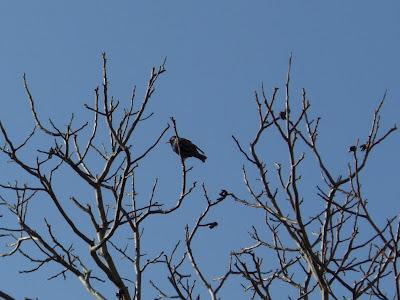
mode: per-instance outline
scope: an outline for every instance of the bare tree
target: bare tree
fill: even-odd
[[[367,138],[362,144],[358,140],[348,148],[353,160],[348,164],[346,174],[334,175],[320,150],[318,141],[320,118],[311,118],[310,113],[310,103],[305,90],[302,91],[301,109],[297,114],[293,113],[296,103],[292,103],[290,91],[290,72],[292,61],[290,57],[285,90],[284,109],[279,111],[278,88],[273,89],[271,97],[267,96],[263,88],[255,96],[259,119],[259,128],[250,143],[250,149],[248,153],[235,136],[232,137],[247,162],[243,167],[244,182],[249,193],[249,199],[241,199],[232,192],[228,194],[241,204],[263,212],[264,216],[262,228],[253,226],[249,236],[254,240],[254,244],[235,252],[234,270],[240,273],[247,283],[245,289],[251,292],[251,298],[272,299],[271,289],[275,286],[288,286],[297,291],[297,299],[315,299],[314,292],[319,291],[323,300],[345,298],[356,299],[366,295],[380,299],[389,299],[391,291],[384,287],[386,277],[394,278],[391,290],[395,291],[395,297],[399,300],[398,264],[399,220],[395,217],[387,219],[384,225],[380,226],[368,209],[367,201],[363,193],[360,177],[374,149],[397,129],[396,125],[380,134],[381,116],[380,112],[386,96],[386,92],[374,113],[371,128]],[[289,161],[275,163],[275,175],[264,160],[260,150],[262,139],[271,131],[277,132],[286,148]],[[309,155],[315,159],[323,180],[323,185],[310,182],[301,177],[301,169]],[[316,186],[317,200],[306,195],[302,186],[302,180],[309,186]],[[259,174],[254,182],[249,175],[248,169],[254,169]],[[310,204],[305,208],[305,203],[312,201],[316,209],[309,211]],[[274,264],[266,253],[271,251],[275,255]],[[273,184],[273,176],[278,184]],[[270,232],[270,237],[266,237],[266,232]]]
[[[181,179],[177,187],[179,194],[170,208],[156,200],[157,178],[153,183],[148,200],[138,196],[135,177],[141,161],[147,159],[170,129],[179,137],[176,120],[172,118],[142,153],[132,146],[138,128],[153,114],[147,112],[148,104],[154,93],[157,80],[165,71],[165,62],[157,68],[153,68],[142,101],[136,104],[136,88],[134,88],[129,106],[122,109],[109,93],[106,55],[102,54],[103,86],[94,90],[94,104],[84,106],[93,116],[93,121],[75,126],[74,114],[66,126],[61,128],[50,119],[48,127],[42,122],[25,75],[23,79],[35,125],[31,133],[21,142],[17,143],[0,121],[0,128],[4,142],[0,150],[32,180],[23,183],[16,181],[2,184],[1,205],[18,222],[0,227],[0,237],[8,240],[10,249],[0,253],[2,257],[20,254],[32,263],[32,267],[21,272],[32,273],[51,263],[59,267],[57,273],[49,275],[49,280],[74,274],[95,299],[106,299],[102,283],[107,282],[113,285],[118,299],[143,299],[144,275],[152,266],[165,271],[166,277],[162,285],[159,278],[149,278],[157,299],[200,299],[206,290],[211,300],[220,299],[221,291],[230,287],[228,283],[241,285],[245,294],[251,299],[272,299],[274,288],[289,287],[287,294],[290,299],[313,299],[318,292],[323,299],[358,298],[365,296],[379,299],[400,298],[399,272],[398,268],[399,220],[395,217],[387,219],[383,225],[375,219],[368,206],[361,184],[361,176],[374,149],[397,129],[395,125],[381,134],[381,111],[386,93],[374,113],[371,128],[367,138],[361,142],[357,140],[349,149],[351,159],[345,174],[335,175],[320,151],[318,140],[320,118],[311,117],[310,104],[304,89],[301,103],[292,103],[290,91],[291,57],[285,86],[284,101],[279,101],[279,88],[274,88],[269,98],[263,88],[255,94],[259,127],[250,143],[249,152],[234,135],[234,141],[244,159],[242,170],[248,197],[239,197],[237,191],[222,189],[218,197],[213,198],[202,183],[204,209],[195,221],[182,229],[182,236],[171,250],[165,247],[157,254],[148,256],[142,247],[144,222],[156,216],[164,216],[179,212],[183,203],[196,188],[196,182],[189,179],[188,174],[191,170],[181,155]],[[250,236],[254,243],[233,249],[224,268],[213,278],[208,277],[198,258],[201,254],[192,246],[199,232],[216,228],[219,220],[209,219],[209,212],[230,199],[239,204],[238,209],[253,209],[260,220],[249,220]],[[73,243],[63,238],[63,234],[45,217],[42,224],[31,221],[35,202],[40,199],[50,200],[67,227],[78,240]],[[263,156],[263,138],[272,131],[276,132],[287,149],[288,161],[275,163],[274,174]],[[90,190],[91,197],[70,196],[68,203],[56,187],[60,179],[67,170]],[[323,179],[320,183],[306,183],[316,187],[315,198],[310,199],[302,188],[301,170],[312,157]],[[30,145],[38,134],[48,139],[49,146],[42,144],[33,157]],[[305,209],[305,202],[317,201],[314,210]],[[122,269],[127,260],[133,272],[127,274]],[[126,243],[117,238],[122,233],[131,237]],[[4,292],[0,292],[0,298],[14,299]],[[26,151],[31,154],[27,160]],[[386,286],[392,287],[393,293]]]
[[[160,261],[163,253],[145,260],[141,242],[143,221],[155,215],[167,215],[179,209],[185,199],[193,190],[196,184],[188,182],[186,165],[182,158],[182,179],[179,196],[174,206],[166,208],[160,203],[154,200],[154,193],[157,187],[157,180],[155,180],[150,198],[146,204],[141,206],[137,200],[134,175],[140,161],[147,157],[158,144],[170,127],[166,126],[143,153],[136,154],[131,145],[131,139],[140,124],[153,114],[145,115],[146,108],[155,90],[155,85],[160,76],[165,72],[165,61],[160,67],[152,69],[146,91],[138,109],[136,109],[136,93],[134,88],[129,107],[123,109],[123,113],[118,115],[119,102],[110,97],[108,89],[107,60],[103,53],[103,83],[101,89],[97,87],[94,92],[94,106],[85,105],[86,109],[92,112],[94,116],[91,126],[91,133],[86,137],[83,132],[89,126],[88,122],[75,127],[73,115],[65,129],[58,127],[50,120],[50,127],[46,127],[40,118],[35,106],[35,100],[28,86],[26,76],[22,76],[35,123],[34,129],[22,143],[17,144],[8,133],[4,125],[0,122],[0,127],[5,143],[0,149],[29,176],[36,179],[37,184],[16,182],[0,185],[4,189],[13,191],[15,195],[12,199],[1,196],[2,202],[17,219],[18,226],[1,228],[3,236],[13,240],[10,245],[12,249],[0,256],[8,256],[19,252],[35,266],[22,272],[33,272],[50,263],[59,264],[60,272],[50,275],[49,280],[71,273],[78,277],[89,293],[98,299],[106,299],[100,289],[94,286],[92,282],[108,280],[116,287],[118,299],[142,299],[142,282],[143,274],[149,266]],[[44,218],[46,232],[41,228],[36,228],[29,223],[30,203],[43,195],[50,199],[65,223],[86,247],[89,255],[85,257],[76,251],[75,246],[63,240],[59,232],[53,230],[53,225]],[[64,167],[71,169],[77,178],[89,186],[93,194],[93,200],[85,201],[73,196],[69,199],[85,216],[87,226],[91,226],[92,235],[87,228],[77,226],[76,214],[68,211],[61,195],[58,194],[54,179]],[[36,157],[31,161],[26,161],[21,153],[38,131],[55,142],[50,148],[37,150]],[[122,227],[129,229],[134,243],[132,252],[128,246],[119,245],[113,238]],[[131,263],[135,273],[134,279],[125,278],[120,271],[118,256],[111,253],[118,253]],[[25,250],[24,244],[32,243],[40,253],[40,257],[34,257],[30,252]],[[98,165],[92,168],[90,162],[94,160],[102,162],[102,167],[97,174]],[[96,266],[95,270],[89,269],[87,259]],[[102,140],[104,127],[107,132],[108,140]],[[178,136],[175,120],[173,120],[174,133]],[[129,289],[127,282],[133,282],[133,291]]]
[[[205,185],[203,183],[204,198],[206,201],[206,207],[196,221],[192,229],[187,224],[185,228],[185,236],[184,241],[185,245],[182,256],[177,259],[177,251],[181,241],[178,241],[170,255],[166,254],[161,262],[167,267],[168,273],[168,280],[171,286],[172,291],[168,292],[164,291],[158,287],[156,283],[150,281],[151,284],[158,293],[157,300],[164,299],[200,299],[199,289],[197,286],[196,278],[199,279],[201,287],[206,289],[209,294],[211,300],[221,299],[216,296],[226,284],[229,277],[240,274],[233,270],[232,259],[234,255],[230,255],[230,259],[227,270],[221,275],[216,278],[207,278],[197,260],[192,249],[192,243],[196,235],[202,228],[213,229],[218,226],[218,222],[214,221],[210,222],[205,222],[206,217],[212,208],[218,205],[226,199],[228,195],[227,191],[222,190],[219,196],[215,201],[211,200],[207,192]],[[188,265],[190,266],[191,271],[184,267]]]

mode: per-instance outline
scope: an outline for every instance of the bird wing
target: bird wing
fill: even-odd
[[[186,151],[190,151],[191,152],[196,150],[196,146],[189,140],[184,138],[180,138],[180,139],[179,143],[181,148]]]
[[[189,140],[184,138],[179,138],[180,142],[179,143],[181,148],[185,151],[190,152],[194,152],[198,150],[203,154],[205,154],[203,150],[202,150],[196,145]]]
[[[193,151],[199,150],[202,154],[205,154],[203,150],[201,149],[196,145],[189,140],[184,138],[180,138],[182,147],[188,150]]]

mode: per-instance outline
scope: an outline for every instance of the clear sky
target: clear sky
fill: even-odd
[[[293,52],[293,100],[300,99],[300,88],[307,88],[314,115],[322,115],[321,144],[332,167],[343,172],[349,159],[347,147],[359,137],[363,140],[367,136],[373,110],[387,88],[388,96],[383,112],[383,127],[399,123],[400,97],[399,71],[400,67],[400,4],[397,0],[383,1],[362,0],[346,1],[274,1],[270,0],[232,1],[118,1],[86,0],[46,1],[0,1],[0,118],[17,140],[23,138],[33,126],[22,82],[22,73],[26,73],[39,110],[45,121],[50,117],[60,124],[67,124],[71,112],[76,112],[78,120],[84,118],[83,104],[92,102],[94,88],[101,83],[101,54],[104,50],[108,55],[111,92],[119,100],[128,102],[133,85],[137,84],[138,94],[142,96],[151,66],[160,64],[167,56],[167,72],[159,82],[149,110],[156,114],[142,129],[143,142],[148,142],[174,116],[177,121],[181,135],[191,139],[204,149],[209,159],[205,165],[193,160],[192,178],[206,183],[213,196],[223,187],[243,193],[241,169],[242,159],[230,137],[233,133],[247,143],[254,134],[258,123],[252,92],[263,84],[268,92],[275,86],[283,88],[289,54]],[[399,152],[400,140],[398,132],[376,151],[363,178],[373,210],[382,220],[399,212],[398,171],[400,167]],[[36,274],[19,275],[17,270],[29,265],[20,257],[0,261],[0,288],[20,299],[24,296],[52,299],[57,292],[57,299],[90,299],[89,295],[74,277],[46,282],[47,269]],[[252,219],[237,207],[229,205],[216,213],[221,220],[220,228],[201,237],[204,243],[198,250],[208,273],[214,277],[223,271],[230,249],[238,249],[247,243],[246,234]],[[153,178],[160,177],[160,200],[176,195],[179,184],[179,161],[166,144],[162,144],[153,154],[153,159],[142,167],[143,194],[148,195]],[[191,224],[205,206],[198,190],[185,207],[185,215],[175,215],[172,221]],[[161,218],[149,226],[148,248],[167,241],[156,228],[164,222]],[[0,159],[0,178],[3,182],[22,175],[11,170],[3,155]],[[278,153],[271,140],[268,155],[272,162]],[[220,245],[221,251],[207,253],[208,242]],[[235,299],[235,288],[220,295],[225,299]],[[183,237],[183,226],[173,228],[176,240]],[[50,212],[50,205],[43,200],[43,216]],[[316,184],[311,182],[308,192],[312,193]],[[72,189],[65,183],[65,191]],[[57,224],[57,216],[51,218]],[[115,295],[111,289],[107,295]]]

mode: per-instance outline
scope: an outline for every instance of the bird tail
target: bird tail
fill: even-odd
[[[197,152],[196,158],[200,159],[203,163],[204,163],[207,158],[205,155],[198,153]]]

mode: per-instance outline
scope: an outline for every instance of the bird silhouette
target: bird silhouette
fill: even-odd
[[[179,156],[179,151],[182,158],[185,159],[189,157],[193,157],[197,158],[203,162],[208,158],[205,156],[203,151],[189,140],[181,137],[177,138],[176,136],[172,136],[169,140],[169,142],[168,142],[171,146],[174,152],[178,154]],[[178,145],[179,143],[179,147],[178,149]]]

